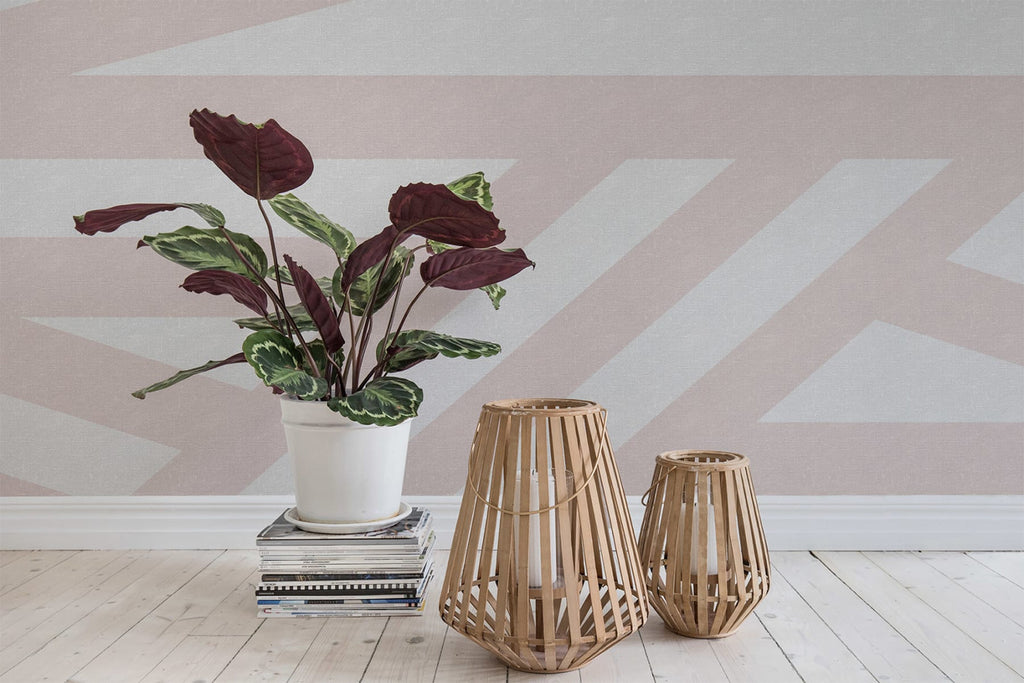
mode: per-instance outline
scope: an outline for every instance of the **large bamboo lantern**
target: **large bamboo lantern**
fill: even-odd
[[[657,458],[639,541],[641,560],[652,605],[670,630],[689,637],[716,638],[731,635],[768,592],[770,580],[769,557],[746,457],[738,454],[709,451],[675,451],[661,454]]]
[[[527,399],[492,402],[483,406],[469,457],[469,470],[439,605],[441,619],[515,669],[538,672],[566,671],[581,667],[607,648],[637,630],[647,618],[648,604],[627,504],[606,431],[605,411],[593,402],[565,399]]]

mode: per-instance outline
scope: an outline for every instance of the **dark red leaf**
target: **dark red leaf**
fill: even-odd
[[[76,230],[87,235],[93,235],[99,232],[112,232],[126,223],[140,220],[158,212],[175,210],[181,208],[181,204],[153,203],[137,203],[116,206],[104,209],[88,211],[83,215],[74,217]]]
[[[207,109],[192,111],[190,121],[196,140],[203,146],[205,154],[239,187],[248,194],[259,199],[268,199],[302,185],[312,175],[313,163],[310,153],[302,142],[282,128],[275,120],[271,119],[260,126],[239,121],[234,115],[224,117]]]
[[[388,207],[392,223],[401,232],[407,231],[426,238],[462,247],[487,247],[499,244],[505,239],[505,234],[493,213],[480,206],[477,202],[460,198],[444,185],[436,184],[417,183],[400,188],[393,196]]]
[[[210,293],[215,295],[228,294],[236,301],[263,316],[268,315],[266,294],[254,283],[246,277],[228,271],[208,270],[202,270],[189,275],[181,286],[185,290],[198,293]]]
[[[317,328],[320,334],[328,353],[333,354],[342,348],[344,341],[340,331],[339,321],[328,300],[313,276],[301,266],[297,265],[289,255],[285,254],[284,258],[301,301]]]
[[[359,244],[350,254],[345,264],[341,282],[342,291],[346,291],[357,278],[371,268],[381,262],[386,258],[397,238],[399,244],[412,234],[406,233],[400,236],[395,226],[389,225],[376,235]]]
[[[460,248],[439,253],[427,259],[421,266],[421,276],[425,283],[434,287],[443,287],[456,290],[469,290],[497,283],[514,275],[522,270],[535,264],[527,258],[522,249],[507,251],[495,248],[480,249]]]

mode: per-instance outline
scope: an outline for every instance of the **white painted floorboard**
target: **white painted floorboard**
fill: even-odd
[[[261,619],[255,616],[256,552],[220,551],[0,551],[0,682],[68,681],[78,683],[144,682],[227,683],[268,680],[325,683],[333,681],[392,682],[612,683],[699,682],[898,682],[959,681],[970,683],[1024,681],[1024,553],[884,552],[773,552],[771,592],[735,635],[719,640],[684,639],[668,631],[654,612],[645,626],[579,671],[556,675],[532,675],[508,669],[480,647],[446,627],[436,615],[440,580],[433,581],[425,616],[349,619]],[[437,552],[437,572],[442,573],[448,553]]]

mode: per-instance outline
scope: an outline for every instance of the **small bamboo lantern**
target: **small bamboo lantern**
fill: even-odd
[[[718,638],[732,634],[768,592],[770,580],[769,557],[746,457],[739,454],[709,451],[675,451],[661,454],[657,458],[639,541],[641,564],[644,570],[651,604],[670,630],[685,636],[700,638]]]
[[[648,603],[626,500],[605,428],[605,411],[593,402],[566,399],[528,399],[493,402],[483,406],[469,458],[469,470],[439,605],[442,620],[516,669],[537,672],[558,672],[576,669],[639,628],[647,619]]]

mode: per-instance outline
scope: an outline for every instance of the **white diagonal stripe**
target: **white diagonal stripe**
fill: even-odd
[[[688,159],[632,159],[623,163],[525,248],[527,255],[537,262],[536,270],[528,270],[506,283],[509,293],[496,312],[482,294],[469,297],[434,327],[440,332],[500,342],[504,353],[494,358],[458,362],[441,359],[418,366],[408,375],[426,388],[427,398],[412,428],[414,434],[421,430],[561,310],[676,211],[732,162],[728,160]]]
[[[760,419],[765,423],[951,423],[963,422],[1016,423],[1024,421],[1024,368],[1020,365],[879,321],[874,321]]]
[[[901,160],[867,159],[840,162],[577,389],[572,395],[599,401],[614,417],[613,441],[617,446],[628,440],[767,321],[946,166],[948,160]]]
[[[34,322],[183,370],[203,365],[206,361],[227,358],[241,351],[243,339],[252,331],[242,329],[232,323],[232,318],[210,317],[28,317]],[[263,385],[247,362],[220,367],[204,373],[205,377],[250,390]],[[162,375],[151,377],[139,386],[126,387],[127,392],[166,378]],[[249,315],[243,309],[238,317]]]
[[[3,189],[3,200],[0,204],[0,237],[75,237],[73,217],[89,210],[130,203],[163,203],[196,202],[212,204],[224,213],[229,229],[250,234],[265,244],[266,231],[254,199],[245,195],[207,159],[0,159],[0,185]],[[476,171],[483,171],[489,181],[494,182],[516,162],[508,159],[315,159],[314,175],[293,193],[323,214],[347,228],[360,240],[375,234],[388,222],[388,201],[400,186],[415,182],[446,183]],[[183,225],[207,227],[200,218],[187,210],[156,214],[140,222],[130,222],[113,234],[122,237],[139,237],[177,229]],[[299,235],[271,214],[280,236]]]
[[[591,0],[587,2],[443,0],[352,0],[341,4],[81,71],[87,75],[580,75],[1017,75],[1022,69],[1021,3],[1015,0],[960,0],[841,2],[774,0],[627,2],[620,0]]]
[[[131,494],[177,455],[177,449],[124,432],[0,393],[0,454],[0,472],[67,494],[98,496]]]
[[[962,245],[949,257],[950,261],[993,275],[1007,279],[1020,284],[1024,284],[1024,193],[1009,204],[997,215]]]
[[[281,495],[294,493],[295,488],[292,467],[292,459],[285,453],[255,479],[242,491],[242,495]]]

